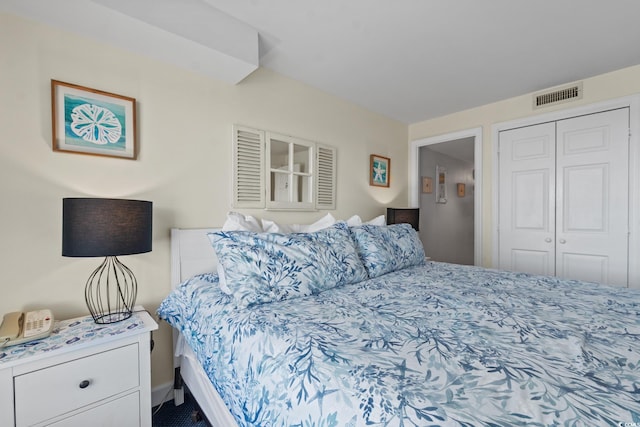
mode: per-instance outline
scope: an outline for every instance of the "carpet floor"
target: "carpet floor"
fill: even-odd
[[[173,400],[167,401],[159,408],[154,406],[153,410],[152,427],[206,427],[209,425],[203,420],[199,421],[195,421],[192,419],[192,415],[196,408],[195,402],[191,395],[185,393],[185,403],[179,406],[175,406]]]

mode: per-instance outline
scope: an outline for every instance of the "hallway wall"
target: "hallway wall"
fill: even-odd
[[[420,177],[431,177],[433,181],[433,193],[420,193],[420,229],[419,233],[425,249],[425,254],[433,260],[461,264],[474,265],[474,211],[473,164],[440,153],[423,146],[420,150]],[[447,174],[446,178],[447,204],[436,203],[436,165],[446,168]],[[457,197],[457,183],[465,183],[465,197]]]

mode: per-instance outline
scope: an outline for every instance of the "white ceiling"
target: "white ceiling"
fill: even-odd
[[[0,9],[36,19],[210,74],[235,83],[251,72],[259,65],[405,123],[412,123],[604,73],[640,63],[640,0],[316,0],[92,0],[0,0]],[[221,67],[241,70],[232,76],[222,75]],[[100,20],[108,20],[110,25],[99,25]],[[232,65],[220,66],[227,59]]]

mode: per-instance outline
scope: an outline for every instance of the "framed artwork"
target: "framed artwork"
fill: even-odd
[[[457,186],[457,193],[458,197],[465,197],[465,184],[463,183],[458,183]]]
[[[422,177],[422,193],[424,193],[431,194],[433,191],[432,177]]]
[[[373,154],[370,157],[370,186],[389,187],[390,185],[390,160],[389,158]]]
[[[136,159],[136,99],[55,80],[51,80],[52,114],[52,147],[54,151],[61,151],[132,159]]]
[[[436,177],[437,181],[436,192],[436,203],[445,204],[447,203],[446,180],[446,168],[440,166],[436,166]]]

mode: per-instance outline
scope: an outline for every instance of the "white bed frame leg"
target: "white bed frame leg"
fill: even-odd
[[[181,389],[174,389],[174,406],[178,406],[184,403],[184,388],[179,388]]]
[[[182,343],[179,339],[179,333],[172,327],[173,355],[174,377],[173,389],[174,405],[178,406],[184,403],[184,385],[180,371],[182,348]],[[174,235],[174,230],[172,230],[172,238]]]
[[[179,366],[174,368],[174,379],[173,388],[174,406],[178,406],[184,403],[184,385],[181,374]]]

